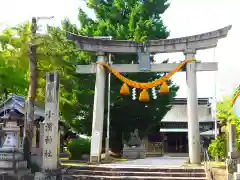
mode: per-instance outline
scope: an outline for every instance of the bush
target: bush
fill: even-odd
[[[70,158],[76,160],[80,160],[82,157],[82,155],[87,154],[89,155],[90,154],[90,150],[91,142],[89,139],[79,138],[80,139],[75,139],[71,140],[68,144],[68,150],[70,154]]]
[[[227,149],[226,138],[225,134],[221,134],[223,135],[219,136],[215,139],[211,141],[211,143],[208,148],[208,151],[212,158],[213,157],[219,157],[221,159],[225,159],[227,155]]]

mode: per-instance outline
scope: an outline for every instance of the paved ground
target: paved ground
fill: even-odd
[[[181,167],[186,161],[187,163],[188,158],[186,157],[170,157],[165,156],[161,157],[154,157],[143,159],[131,160],[123,162],[119,162],[108,164],[104,164],[100,166],[114,166],[119,167],[117,166],[126,167]]]

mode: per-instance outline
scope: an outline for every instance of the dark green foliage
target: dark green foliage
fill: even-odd
[[[74,160],[79,160],[83,157],[81,156],[86,154],[89,155],[90,153],[90,143],[91,143],[90,139],[78,138],[80,139],[75,139],[71,140],[68,144],[68,150],[70,154],[70,158]]]

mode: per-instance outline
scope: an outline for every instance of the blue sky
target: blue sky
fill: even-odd
[[[238,54],[240,38],[240,21],[236,18],[240,16],[240,12],[238,8],[240,5],[240,0],[230,0],[226,1],[220,0],[172,0],[172,3],[170,7],[163,16],[164,23],[166,24],[171,33],[171,38],[192,35],[213,30],[232,24],[234,26],[226,39],[220,40],[218,46],[215,50],[215,59],[213,50],[206,50],[198,52],[197,59],[203,61],[215,61],[219,62],[219,70],[216,74],[217,83],[217,96],[220,97],[231,93],[234,87],[240,84],[240,69],[239,64],[240,59]],[[31,19],[32,16],[54,16],[54,20],[44,21],[40,23],[47,23],[58,25],[66,16],[73,22],[79,25],[77,19],[78,8],[82,7],[87,11],[90,16],[94,16],[94,13],[86,8],[84,2],[80,0],[58,1],[60,0],[5,0],[1,2],[0,11],[0,25],[11,25],[20,23]],[[212,96],[214,91],[214,73],[210,72],[202,72],[198,74],[198,96],[201,97]],[[184,73],[178,73],[173,78],[176,83],[182,85],[177,96],[186,97],[186,79]],[[167,58],[173,61],[182,60],[184,59],[183,53],[176,53],[172,54],[161,54],[155,57],[160,60]]]

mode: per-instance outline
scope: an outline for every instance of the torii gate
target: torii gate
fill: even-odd
[[[190,59],[195,57],[197,50],[212,48],[216,47],[219,39],[227,37],[228,32],[231,28],[231,24],[223,28],[210,32],[197,35],[171,39],[150,40],[143,43],[138,43],[134,41],[122,40],[111,40],[88,37],[71,34],[68,34],[68,39],[76,41],[82,51],[97,52],[97,62],[106,62],[105,53],[140,53],[138,52],[147,53],[166,53],[183,52],[185,56],[185,59]],[[200,157],[200,139],[198,115],[197,108],[198,110],[197,86],[196,75],[196,71],[218,71],[218,62],[202,62],[194,61],[196,62],[191,62],[186,65],[186,76],[188,88],[187,106],[188,124],[189,157],[191,163],[198,164],[201,162]],[[102,146],[102,137],[104,113],[104,103],[106,76],[104,67],[100,64],[96,64],[92,65],[78,65],[75,72],[83,74],[96,73],[96,78],[93,113],[91,149],[90,160],[92,162],[98,162],[100,161]],[[149,72],[169,72],[179,64],[176,63],[152,64]],[[142,72],[139,68],[139,64],[114,64],[114,67],[122,72],[134,73],[135,72]]]

